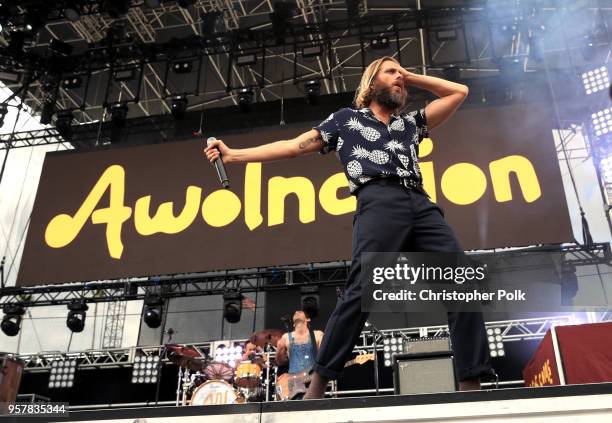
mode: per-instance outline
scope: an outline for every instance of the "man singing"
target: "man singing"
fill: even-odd
[[[329,380],[338,378],[360,334],[368,315],[361,310],[361,288],[359,281],[361,252],[459,252],[463,250],[454,232],[444,218],[443,210],[429,199],[423,188],[418,162],[418,145],[431,129],[435,128],[452,116],[468,95],[467,86],[438,78],[411,73],[403,68],[390,56],[373,61],[366,69],[356,93],[355,109],[344,108],[334,113],[313,129],[295,138],[244,149],[232,149],[219,140],[212,142],[204,151],[211,163],[221,155],[224,163],[274,161],[319,151],[323,154],[335,150],[347,177],[351,193],[357,197],[357,209],[354,217],[352,241],[352,263],[345,289],[327,323],[324,337],[314,367],[312,380],[304,399],[322,398]],[[480,377],[491,373],[485,329],[482,314],[477,312],[469,313],[448,312],[448,322],[459,381],[460,390],[480,389]],[[429,91],[440,97],[422,109],[408,113],[400,113],[407,103],[407,86],[415,86]]]

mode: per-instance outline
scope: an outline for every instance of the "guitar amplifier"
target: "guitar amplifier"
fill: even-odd
[[[424,338],[419,338],[404,340],[403,347],[403,352],[406,354],[416,354],[438,352],[450,352],[452,351],[449,337],[422,337]]]
[[[449,338],[422,338],[418,340],[408,340],[404,342],[404,353],[393,355],[394,390],[396,394],[414,394],[458,391],[458,384],[455,371],[454,360]]]

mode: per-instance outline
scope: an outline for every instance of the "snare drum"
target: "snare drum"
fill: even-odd
[[[236,385],[245,388],[253,388],[259,386],[261,383],[261,379],[262,369],[260,365],[249,361],[242,361],[236,369],[235,376],[234,380]]]
[[[209,405],[232,404],[239,402],[237,396],[236,392],[230,384],[221,380],[209,380],[204,383],[194,390],[194,392],[191,398],[191,405]]]

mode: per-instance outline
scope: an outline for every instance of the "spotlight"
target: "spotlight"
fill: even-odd
[[[307,317],[311,318],[315,318],[318,314],[319,310],[319,290],[318,286],[304,286],[300,288],[302,309],[305,313]]]
[[[227,290],[223,295],[223,317],[230,323],[236,323],[240,321],[242,309],[242,295],[239,291],[235,290]]]
[[[305,58],[309,58],[321,56],[322,52],[322,48],[320,45],[316,45],[318,46],[304,47],[302,50],[302,57]]]
[[[11,303],[6,303],[3,307],[4,316],[0,325],[1,330],[8,336],[15,336],[18,334],[23,314],[25,314],[25,308],[21,304]]]
[[[0,103],[0,126],[1,128],[4,124],[4,119],[8,112],[8,107],[7,103]]]
[[[73,300],[68,306],[69,311],[66,322],[68,328],[73,332],[79,333],[83,331],[85,325],[86,311],[88,307],[84,299],[80,299],[78,300]]]
[[[247,55],[242,55],[237,57],[236,60],[236,64],[239,66],[253,65],[257,63],[257,58],[255,54],[245,54]]]
[[[144,300],[145,308],[143,313],[144,315],[144,321],[148,327],[152,328],[156,328],[160,327],[162,320],[162,310],[163,300],[161,296],[157,294],[148,294]]]
[[[215,11],[216,12],[200,13],[201,21],[200,25],[201,35],[206,38],[212,38],[216,34],[224,31],[225,25],[223,19],[223,12]]]
[[[134,69],[123,69],[121,70],[116,70],[113,75],[113,78],[117,81],[128,81],[133,79],[134,77]]]
[[[383,50],[388,48],[389,46],[389,41],[388,37],[384,36],[378,36],[370,41],[370,47],[375,50]]]
[[[217,344],[217,345],[214,351],[214,360],[219,362],[226,363],[232,367],[235,367],[236,363],[240,363],[242,356],[242,346],[240,345],[232,346],[228,347],[223,344]]]
[[[131,0],[105,0],[104,7],[110,16],[114,18],[118,18],[128,13],[131,4]]]
[[[604,180],[607,184],[612,184],[612,156],[608,156],[610,157],[604,158],[601,160],[600,165],[602,172],[603,172]]]
[[[318,98],[320,93],[320,84],[318,80],[310,80],[305,82],[304,87],[304,91],[306,98],[308,104],[315,104],[318,102]]]
[[[25,18],[25,29],[30,32],[35,33],[45,26],[47,19],[48,14],[47,9],[43,8],[36,7],[27,10]]]
[[[456,65],[454,64],[450,64],[443,69],[443,72],[444,78],[450,81],[457,82],[460,80],[461,72],[460,68]]]
[[[15,83],[20,81],[21,79],[22,74],[17,72],[7,71],[0,71],[0,80],[13,82]]]
[[[41,107],[40,122],[41,124],[46,125],[50,124],[54,111],[55,102],[50,98],[46,98],[43,102],[42,109]]]
[[[455,29],[453,28],[449,28],[451,29],[447,29],[437,30],[435,33],[436,39],[441,42],[448,41],[452,41],[457,40],[457,33]]]
[[[177,96],[172,99],[171,108],[171,112],[175,119],[182,119],[185,115],[188,103],[187,97],[183,96]]]
[[[250,111],[253,97],[253,91],[249,88],[240,88],[238,91],[238,98],[239,106],[240,110],[246,113]]]
[[[185,60],[181,61],[175,61],[172,66],[172,70],[176,73],[181,74],[186,73],[190,73],[192,70],[193,65],[191,61],[188,61]]]
[[[519,77],[522,73],[522,63],[520,59],[516,58],[508,57],[510,58],[501,58],[499,64],[499,68],[501,76],[508,79],[515,79]]]
[[[505,351],[503,342],[503,338],[501,328],[488,328],[487,333],[490,355],[492,357],[501,357],[505,356]]]
[[[72,111],[68,110],[61,110],[56,115],[56,128],[59,133],[63,137],[67,140],[70,140],[72,136],[72,125],[73,115]]]
[[[82,78],[77,75],[73,75],[75,76],[70,76],[63,79],[61,83],[62,87],[66,89],[68,89],[79,88],[82,84]]]
[[[594,34],[588,34],[583,37],[581,48],[581,53],[585,61],[590,61],[594,59],[596,55],[596,42]]]
[[[55,38],[52,38],[49,45],[49,49],[53,52],[58,54],[62,56],[68,56],[72,53],[73,49],[73,46],[67,43],[62,41]]]
[[[592,114],[591,116],[593,131],[597,137],[608,134],[612,131],[612,108],[607,108]]]
[[[134,362],[132,370],[132,375],[131,382],[136,384],[145,383],[157,383],[160,358],[158,355],[136,355],[134,358]]]
[[[588,95],[607,89],[609,84],[610,84],[610,80],[607,67],[603,65],[602,67],[582,73],[581,76],[586,95]]]
[[[160,0],[145,0],[145,5],[150,8],[157,8],[159,7],[161,3]]]
[[[390,338],[384,338],[383,343],[383,350],[384,366],[388,367],[392,366],[393,360],[393,355],[400,354],[404,352],[403,338],[398,338],[393,336],[393,333]]]
[[[78,363],[75,359],[69,360],[70,359],[55,361],[51,364],[51,368],[48,385],[49,388],[69,388],[73,386],[74,382],[76,368]]]
[[[111,120],[112,124],[116,127],[124,127],[125,123],[129,109],[126,103],[116,103],[111,106],[110,109]]]

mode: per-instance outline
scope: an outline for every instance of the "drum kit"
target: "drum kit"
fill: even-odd
[[[277,367],[270,362],[277,344],[284,332],[276,329],[267,329],[254,333],[248,341],[262,349],[248,354],[248,359],[237,362],[235,368],[226,363],[203,358],[201,354],[193,347],[170,344],[166,344],[166,357],[179,367],[176,405],[214,405],[266,401],[270,400],[273,385],[277,386],[276,377]]]

